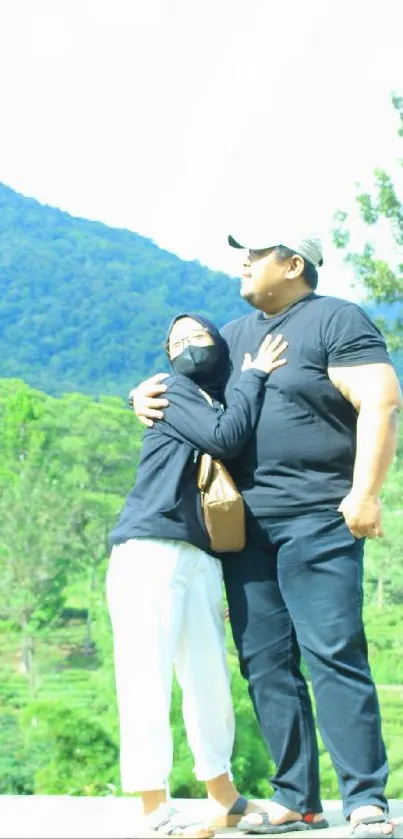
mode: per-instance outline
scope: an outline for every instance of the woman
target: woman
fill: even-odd
[[[113,630],[116,683],[120,719],[122,788],[126,793],[140,792],[148,829],[174,836],[211,837],[215,830],[179,815],[168,803],[168,778],[172,768],[173,748],[169,716],[174,667],[183,692],[183,714],[189,745],[194,756],[196,777],[206,783],[208,794],[222,813],[213,824],[237,824],[241,815],[254,809],[237,791],[230,776],[230,762],[234,739],[234,718],[226,659],[221,566],[210,550],[208,535],[204,525],[196,478],[199,452],[227,459],[237,455],[251,434],[260,411],[262,392],[268,374],[286,362],[279,357],[287,345],[280,338],[267,338],[253,361],[245,356],[244,370],[225,412],[221,403],[230,365],[227,345],[214,325],[201,316],[179,315],[170,326],[166,346],[173,373],[166,381],[170,401],[163,420],[145,432],[135,486],[129,494],[118,523],[109,537],[113,547],[107,579],[107,595]]]

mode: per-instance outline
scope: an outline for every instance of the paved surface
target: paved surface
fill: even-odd
[[[0,796],[0,839],[127,839],[142,835],[139,819],[140,810],[138,798],[102,798],[58,796],[41,796]],[[303,838],[309,836],[313,839],[338,839],[349,835],[349,829],[343,819],[338,801],[326,801],[325,806],[325,814],[331,826],[325,830],[290,832],[286,836]],[[403,801],[391,801],[391,815],[397,825],[394,836],[403,838]],[[208,804],[203,800],[192,801],[184,800],[179,802],[184,811],[192,811],[204,819],[208,813]],[[245,836],[232,829],[218,830],[216,835],[221,839]]]

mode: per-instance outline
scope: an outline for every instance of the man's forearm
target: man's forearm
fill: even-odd
[[[353,480],[352,492],[364,496],[378,496],[396,451],[398,436],[398,409],[394,407],[376,409],[373,405],[366,407],[364,403],[360,410],[357,423],[357,441]]]

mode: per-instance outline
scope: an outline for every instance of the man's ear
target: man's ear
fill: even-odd
[[[292,280],[297,278],[303,275],[304,271],[304,259],[300,255],[296,254],[290,258],[288,266],[286,273],[286,279]]]

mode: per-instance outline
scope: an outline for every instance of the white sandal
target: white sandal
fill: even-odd
[[[183,839],[212,839],[215,835],[215,830],[198,819],[186,816],[175,808],[167,804],[163,804],[152,814],[146,818],[145,825],[146,830],[137,835],[143,837],[168,837],[183,837]]]

